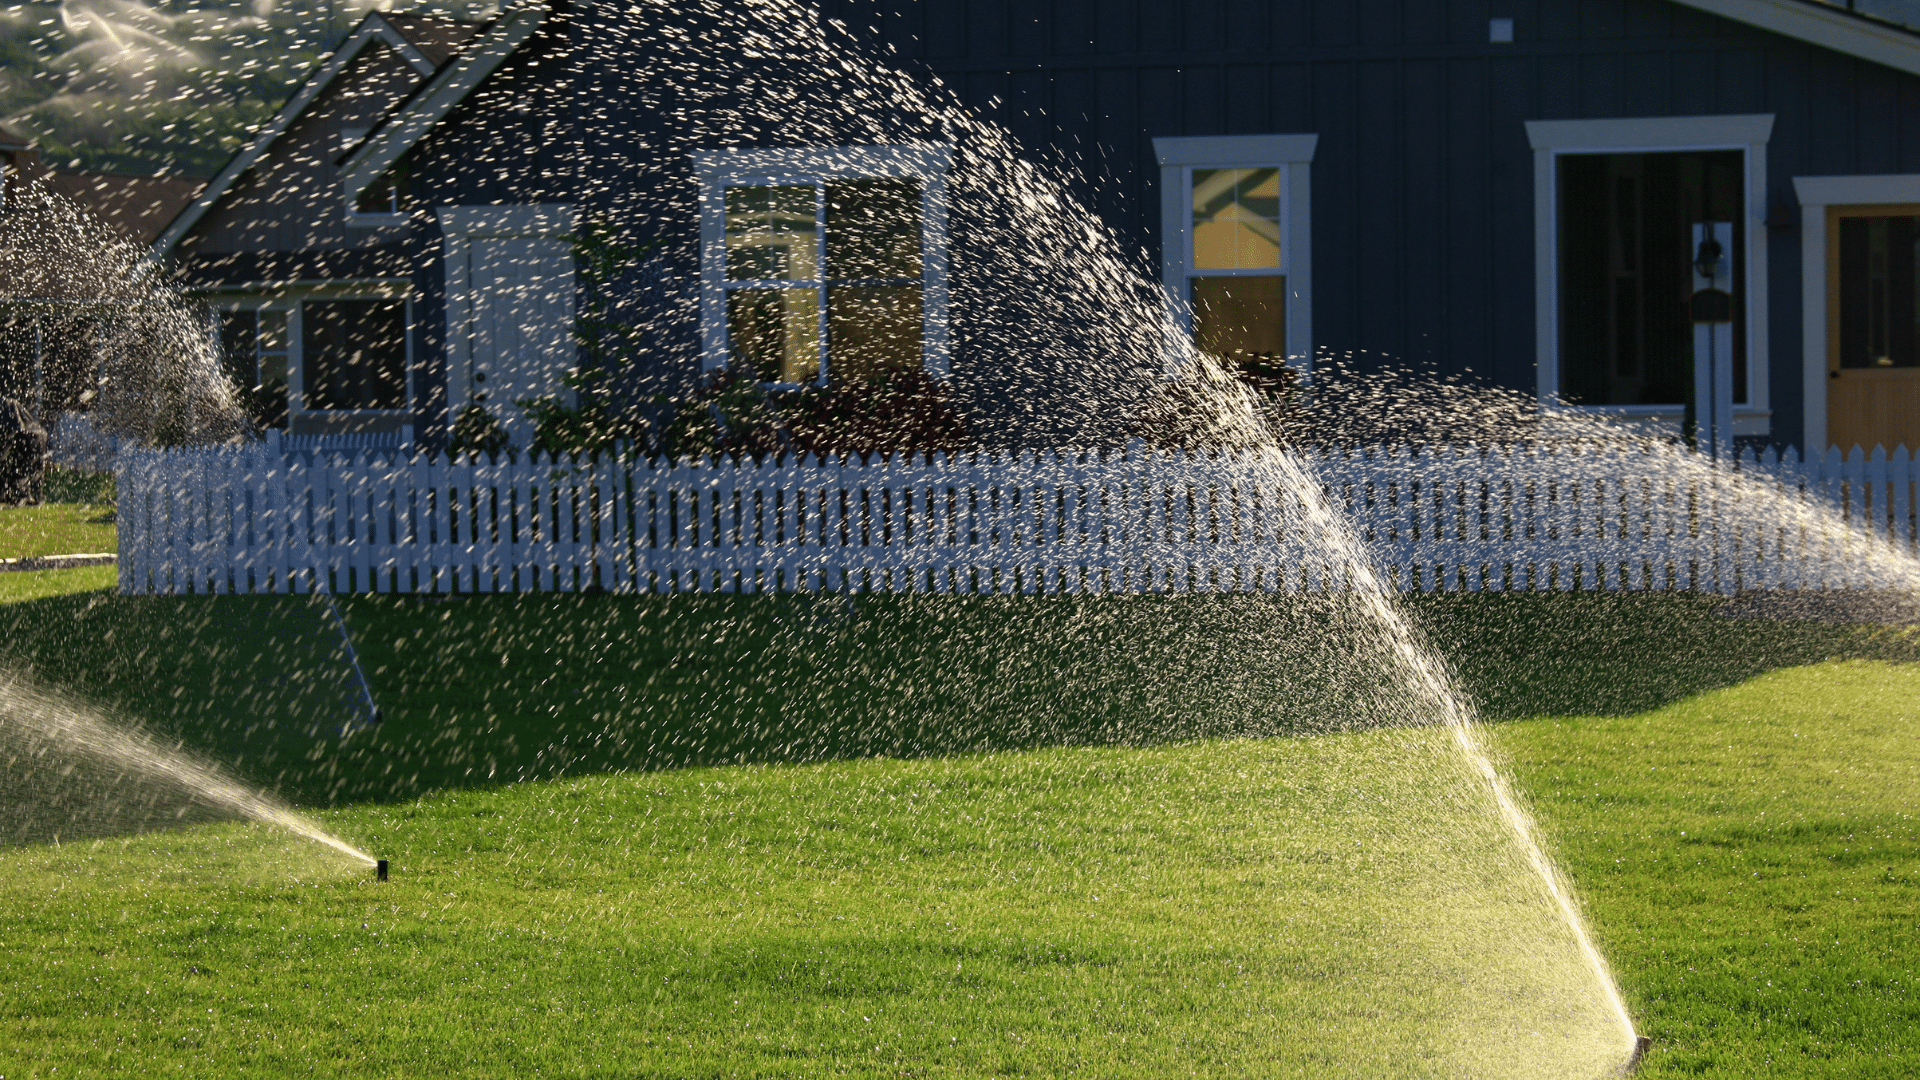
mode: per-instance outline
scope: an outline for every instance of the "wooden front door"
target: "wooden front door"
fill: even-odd
[[[1828,441],[1848,452],[1856,445],[1871,451],[1874,446],[1920,448],[1920,204],[1843,206],[1828,208]]]

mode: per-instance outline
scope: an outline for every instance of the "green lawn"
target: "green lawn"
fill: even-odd
[[[326,1073],[450,1072],[654,1075],[1552,1075],[1534,1054],[1591,1065],[1616,1049],[1574,994],[1578,972],[1449,753],[1422,734],[1328,732],[1355,709],[1333,671],[1369,646],[1331,606],[1197,598],[1120,600],[682,597],[355,598],[344,603],[388,722],[343,736],[358,693],[324,612],[299,597],[132,598],[82,592],[0,607],[0,649],[41,680],[103,702],[321,811],[332,828],[396,861],[389,885],[266,830],[222,824],[129,837],[79,814],[58,848],[30,814],[14,825],[28,844],[0,857],[0,1074],[286,1071],[309,1060]],[[1915,882],[1915,638],[1909,633],[1718,619],[1695,597],[1419,597],[1414,606],[1498,724],[1495,736],[1575,881],[1653,1051],[1646,1075],[1904,1076],[1920,1067],[1913,998]]]
[[[1915,666],[1853,661],[1782,670],[1649,713],[1619,717],[1538,720],[1499,726],[1498,734],[1583,894],[1644,1031],[1656,1040],[1644,1075],[1910,1077],[1920,1072],[1920,678]]]
[[[0,558],[17,558],[49,555],[117,552],[117,540],[112,506],[81,503],[46,503],[28,507],[0,507]]]

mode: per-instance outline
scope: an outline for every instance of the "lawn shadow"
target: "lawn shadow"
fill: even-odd
[[[94,701],[303,806],[406,799],[436,790],[599,772],[739,762],[952,754],[1053,745],[1141,745],[1180,739],[1313,733],[1407,720],[1382,644],[1343,597],[1322,595],[948,596],[897,594],[354,596],[341,601],[385,722],[376,728],[351,729],[364,708],[338,636],[315,603],[302,597],[124,597],[97,593],[0,607],[5,655],[46,683]],[[1717,597],[1606,594],[1453,594],[1412,597],[1409,606],[1490,717],[1635,713],[1774,669],[1842,655],[1914,660],[1917,635],[1852,627],[1717,618]]]

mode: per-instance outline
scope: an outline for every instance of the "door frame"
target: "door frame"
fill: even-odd
[[[1837,273],[1832,270],[1832,261],[1837,255],[1837,229],[1832,226],[1840,217],[1869,215],[1890,208],[1920,206],[1920,174],[1793,177],[1793,182],[1801,207],[1802,260],[1804,440],[1808,456],[1828,452],[1829,374],[1836,349],[1837,321],[1831,308],[1837,299]]]
[[[447,328],[446,333],[448,423],[462,407],[474,400],[473,362],[474,296],[471,274],[472,241],[478,239],[541,238],[571,241],[575,234],[575,212],[570,204],[525,204],[512,206],[442,206],[434,211],[443,233]],[[511,418],[501,416],[503,424]]]
[[[1745,170],[1743,220],[1745,293],[1744,298],[1748,402],[1734,407],[1735,435],[1766,435],[1771,427],[1768,336],[1767,149],[1775,117],[1768,113],[1577,120],[1536,120],[1523,122],[1534,155],[1535,299],[1537,396],[1544,414],[1605,415],[1655,434],[1678,434],[1686,406],[1567,405],[1560,402],[1560,283],[1558,217],[1558,159],[1565,155],[1726,151],[1742,151]]]

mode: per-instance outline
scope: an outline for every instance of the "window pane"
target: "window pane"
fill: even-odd
[[[1193,203],[1193,269],[1277,269],[1282,266],[1279,218],[1279,170],[1275,168],[1251,169],[1194,169],[1192,175]]]
[[[1848,217],[1840,220],[1839,297],[1839,359],[1841,368],[1913,367],[1920,363],[1920,350],[1915,349],[1920,313],[1920,273],[1915,272],[1920,261],[1920,218],[1900,216],[1896,217]]]
[[[226,374],[236,387],[244,391],[251,390],[257,383],[256,361],[258,344],[256,312],[249,310],[220,312],[219,317],[219,330],[222,358]]]
[[[284,310],[264,309],[257,312],[258,358],[258,386],[254,394],[258,421],[265,427],[286,427],[288,400],[288,362],[287,353],[289,312]]]
[[[348,301],[309,301],[302,307],[306,407],[317,409],[400,409],[405,407],[405,302],[396,300],[356,300]]]
[[[1558,162],[1559,214],[1560,397],[1574,404],[1684,404],[1692,398],[1694,333],[1689,306],[1693,277],[1693,224],[1705,220],[1734,222],[1733,279],[1734,402],[1747,401],[1744,322],[1740,315],[1744,287],[1743,158],[1739,151],[1565,155]]]
[[[814,186],[780,186],[731,187],[725,190],[725,219],[727,276],[729,280],[812,280],[818,277],[818,236]]]
[[[259,349],[263,352],[272,352],[285,353],[288,345],[288,312],[283,310],[262,309],[258,314]]]
[[[1284,360],[1286,355],[1285,337],[1285,276],[1262,275],[1258,276],[1200,277],[1192,279],[1192,300],[1194,311],[1196,345],[1207,353],[1227,359],[1239,369],[1255,361]]]
[[[817,288],[755,288],[730,290],[727,294],[728,335],[734,361],[750,368],[764,381],[800,383],[817,380],[820,369]]]
[[[826,188],[826,239],[828,275],[837,278],[918,278],[921,274],[921,213],[920,182],[912,178],[876,178],[829,183]]]
[[[922,329],[922,307],[921,286],[835,286],[829,293],[829,369],[834,380],[857,381],[886,371],[912,369],[921,363]]]

